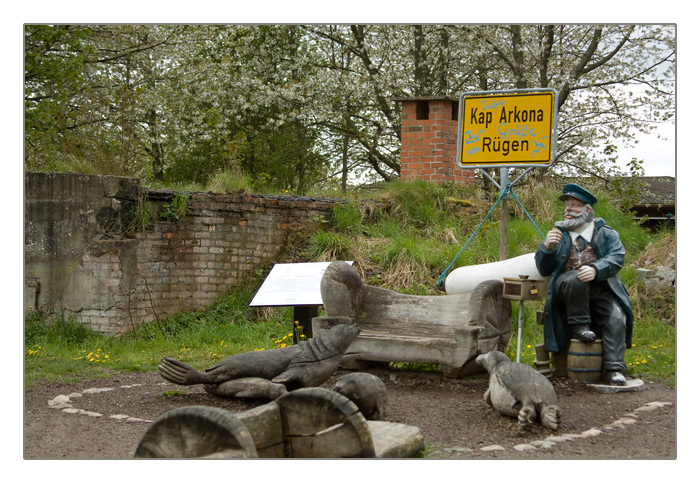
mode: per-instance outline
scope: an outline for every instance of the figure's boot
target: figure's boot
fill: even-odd
[[[571,326],[572,339],[573,338],[583,342],[593,342],[596,338],[596,334],[590,328],[588,324],[576,324]]]
[[[626,385],[627,383],[625,376],[621,372],[617,371],[606,371],[604,376],[604,380],[609,383],[615,385]]]

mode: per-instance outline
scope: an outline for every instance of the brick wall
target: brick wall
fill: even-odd
[[[330,216],[332,209],[340,200],[282,196],[192,194],[187,215],[174,222],[160,221],[157,215],[160,207],[172,198],[171,191],[142,189],[136,180],[125,178],[38,173],[26,173],[25,181],[25,308],[37,309],[46,314],[62,311],[99,332],[115,335],[131,330],[131,325],[154,319],[154,309],[159,317],[181,311],[204,308],[231,292],[233,286],[264,265],[273,263],[280,254],[290,233],[301,228],[313,228],[315,223]],[[152,226],[146,231],[123,238],[117,228],[140,197],[155,206]],[[130,187],[120,191],[113,187],[122,185]]]
[[[394,99],[402,103],[401,160],[401,180],[418,179],[437,182],[452,182],[462,184],[470,184],[474,182],[474,170],[463,169],[457,165],[458,120],[457,112],[458,102],[455,98],[426,98]]]

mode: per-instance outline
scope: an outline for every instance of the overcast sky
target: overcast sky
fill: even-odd
[[[619,166],[624,169],[629,161],[633,158],[644,161],[643,164],[646,176],[676,176],[676,143],[675,126],[672,124],[663,124],[658,127],[653,134],[649,135],[640,134],[638,138],[638,143],[633,147],[628,148],[618,147],[618,154]]]

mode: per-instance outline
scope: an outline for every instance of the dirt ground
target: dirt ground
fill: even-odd
[[[448,379],[437,373],[420,373],[374,369],[367,371],[378,375],[386,384],[389,397],[385,420],[417,426],[422,430],[428,450],[427,459],[631,459],[662,460],[675,459],[677,454],[676,391],[664,383],[646,380],[640,391],[608,394],[571,380],[558,378],[552,379],[563,413],[561,429],[551,431],[539,426],[529,431],[520,430],[515,419],[503,416],[484,403],[483,395],[489,385],[485,375],[458,380]],[[105,379],[87,380],[74,384],[39,383],[24,395],[24,460],[83,459],[111,460],[131,458],[149,422],[170,409],[194,405],[214,406],[237,412],[268,402],[264,400],[224,399],[206,393],[201,386],[180,386],[167,382],[155,373],[114,374]],[[580,435],[592,428],[603,431],[597,436],[560,441],[548,448],[539,447],[525,451],[517,451],[514,446],[543,440],[549,436]],[[72,408],[83,412],[70,412],[48,405],[59,395],[69,396]],[[647,411],[634,411],[653,402],[672,403]],[[347,371],[340,370],[323,386],[331,388],[338,377]],[[481,449],[493,445],[500,445],[505,450],[485,451]],[[91,388],[112,389],[75,395]],[[622,419],[631,424],[612,424]]]

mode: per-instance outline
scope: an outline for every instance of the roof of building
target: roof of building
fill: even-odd
[[[670,176],[648,177],[622,177],[621,179],[625,181],[632,181],[641,182],[640,193],[641,198],[636,206],[647,206],[651,205],[664,206],[675,206],[676,200],[676,179]],[[590,183],[599,183],[600,180],[595,181],[590,178],[576,178],[564,177],[555,179],[555,185],[559,186],[563,186],[567,183],[575,182],[573,183],[581,182],[585,187]]]
[[[675,205],[676,201],[676,178],[669,176],[662,176],[660,177],[642,177],[640,178],[626,177],[622,179],[629,180],[635,179],[642,181],[642,187],[640,191],[641,199],[638,204],[645,205]]]

